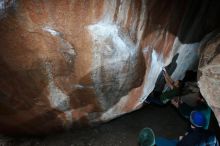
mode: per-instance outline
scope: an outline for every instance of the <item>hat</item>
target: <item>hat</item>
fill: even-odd
[[[143,128],[139,134],[138,141],[140,145],[141,146],[151,146],[155,145],[155,138],[153,130],[150,128],[144,128],[144,130]]]
[[[190,121],[194,126],[199,127],[204,127],[205,126],[207,121],[206,120],[205,116],[202,112],[196,111],[192,111],[190,115]]]

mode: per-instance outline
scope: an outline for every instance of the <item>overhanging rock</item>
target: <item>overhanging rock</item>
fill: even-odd
[[[177,65],[172,75],[173,79],[183,79],[186,70],[194,68],[198,58],[200,41],[205,35],[219,26],[219,2],[213,1],[207,1],[196,3],[190,0],[172,0],[168,2],[163,0],[91,0],[87,1],[69,0],[49,0],[45,1],[23,0],[0,0],[0,37],[0,126],[0,132],[13,133],[20,132],[33,134],[68,129],[72,127],[107,121],[124,114],[140,108],[143,102],[153,89],[162,67],[168,65],[176,54],[180,54],[176,60]]]

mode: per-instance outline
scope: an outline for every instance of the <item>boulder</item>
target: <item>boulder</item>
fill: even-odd
[[[220,123],[220,74],[220,34],[218,30],[216,35],[216,32],[208,35],[203,41],[203,43],[201,47],[201,55],[199,65],[199,67],[198,82],[201,93],[206,100],[209,106],[210,106],[214,113],[219,123]]]
[[[0,7],[0,124],[0,132],[5,133],[22,133],[35,134],[52,132],[105,122],[140,108],[145,100],[154,88],[158,77],[163,67],[171,63],[174,57],[175,66],[172,71],[172,79],[183,79],[186,70],[194,69],[199,58],[198,51],[201,39],[207,34],[219,26],[219,1],[201,1],[196,2],[189,0],[172,0],[168,1],[160,0],[90,0],[86,1],[72,0],[0,0]]]

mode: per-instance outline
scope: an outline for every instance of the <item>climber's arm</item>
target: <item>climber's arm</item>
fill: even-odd
[[[174,87],[174,82],[168,74],[165,69],[164,67],[163,72],[163,74],[166,82],[171,89],[175,88]]]

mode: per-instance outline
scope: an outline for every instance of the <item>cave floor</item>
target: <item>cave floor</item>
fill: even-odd
[[[187,122],[182,119],[175,109],[170,105],[163,107],[158,107],[150,105],[146,105],[145,107],[139,110],[126,115],[116,119],[109,122],[93,128],[88,128],[60,134],[56,134],[44,137],[38,138],[17,138],[10,144],[17,146],[137,146],[137,137],[140,130],[145,127],[151,127],[154,131],[156,136],[163,136],[169,138],[176,138],[184,133],[187,126]]]

